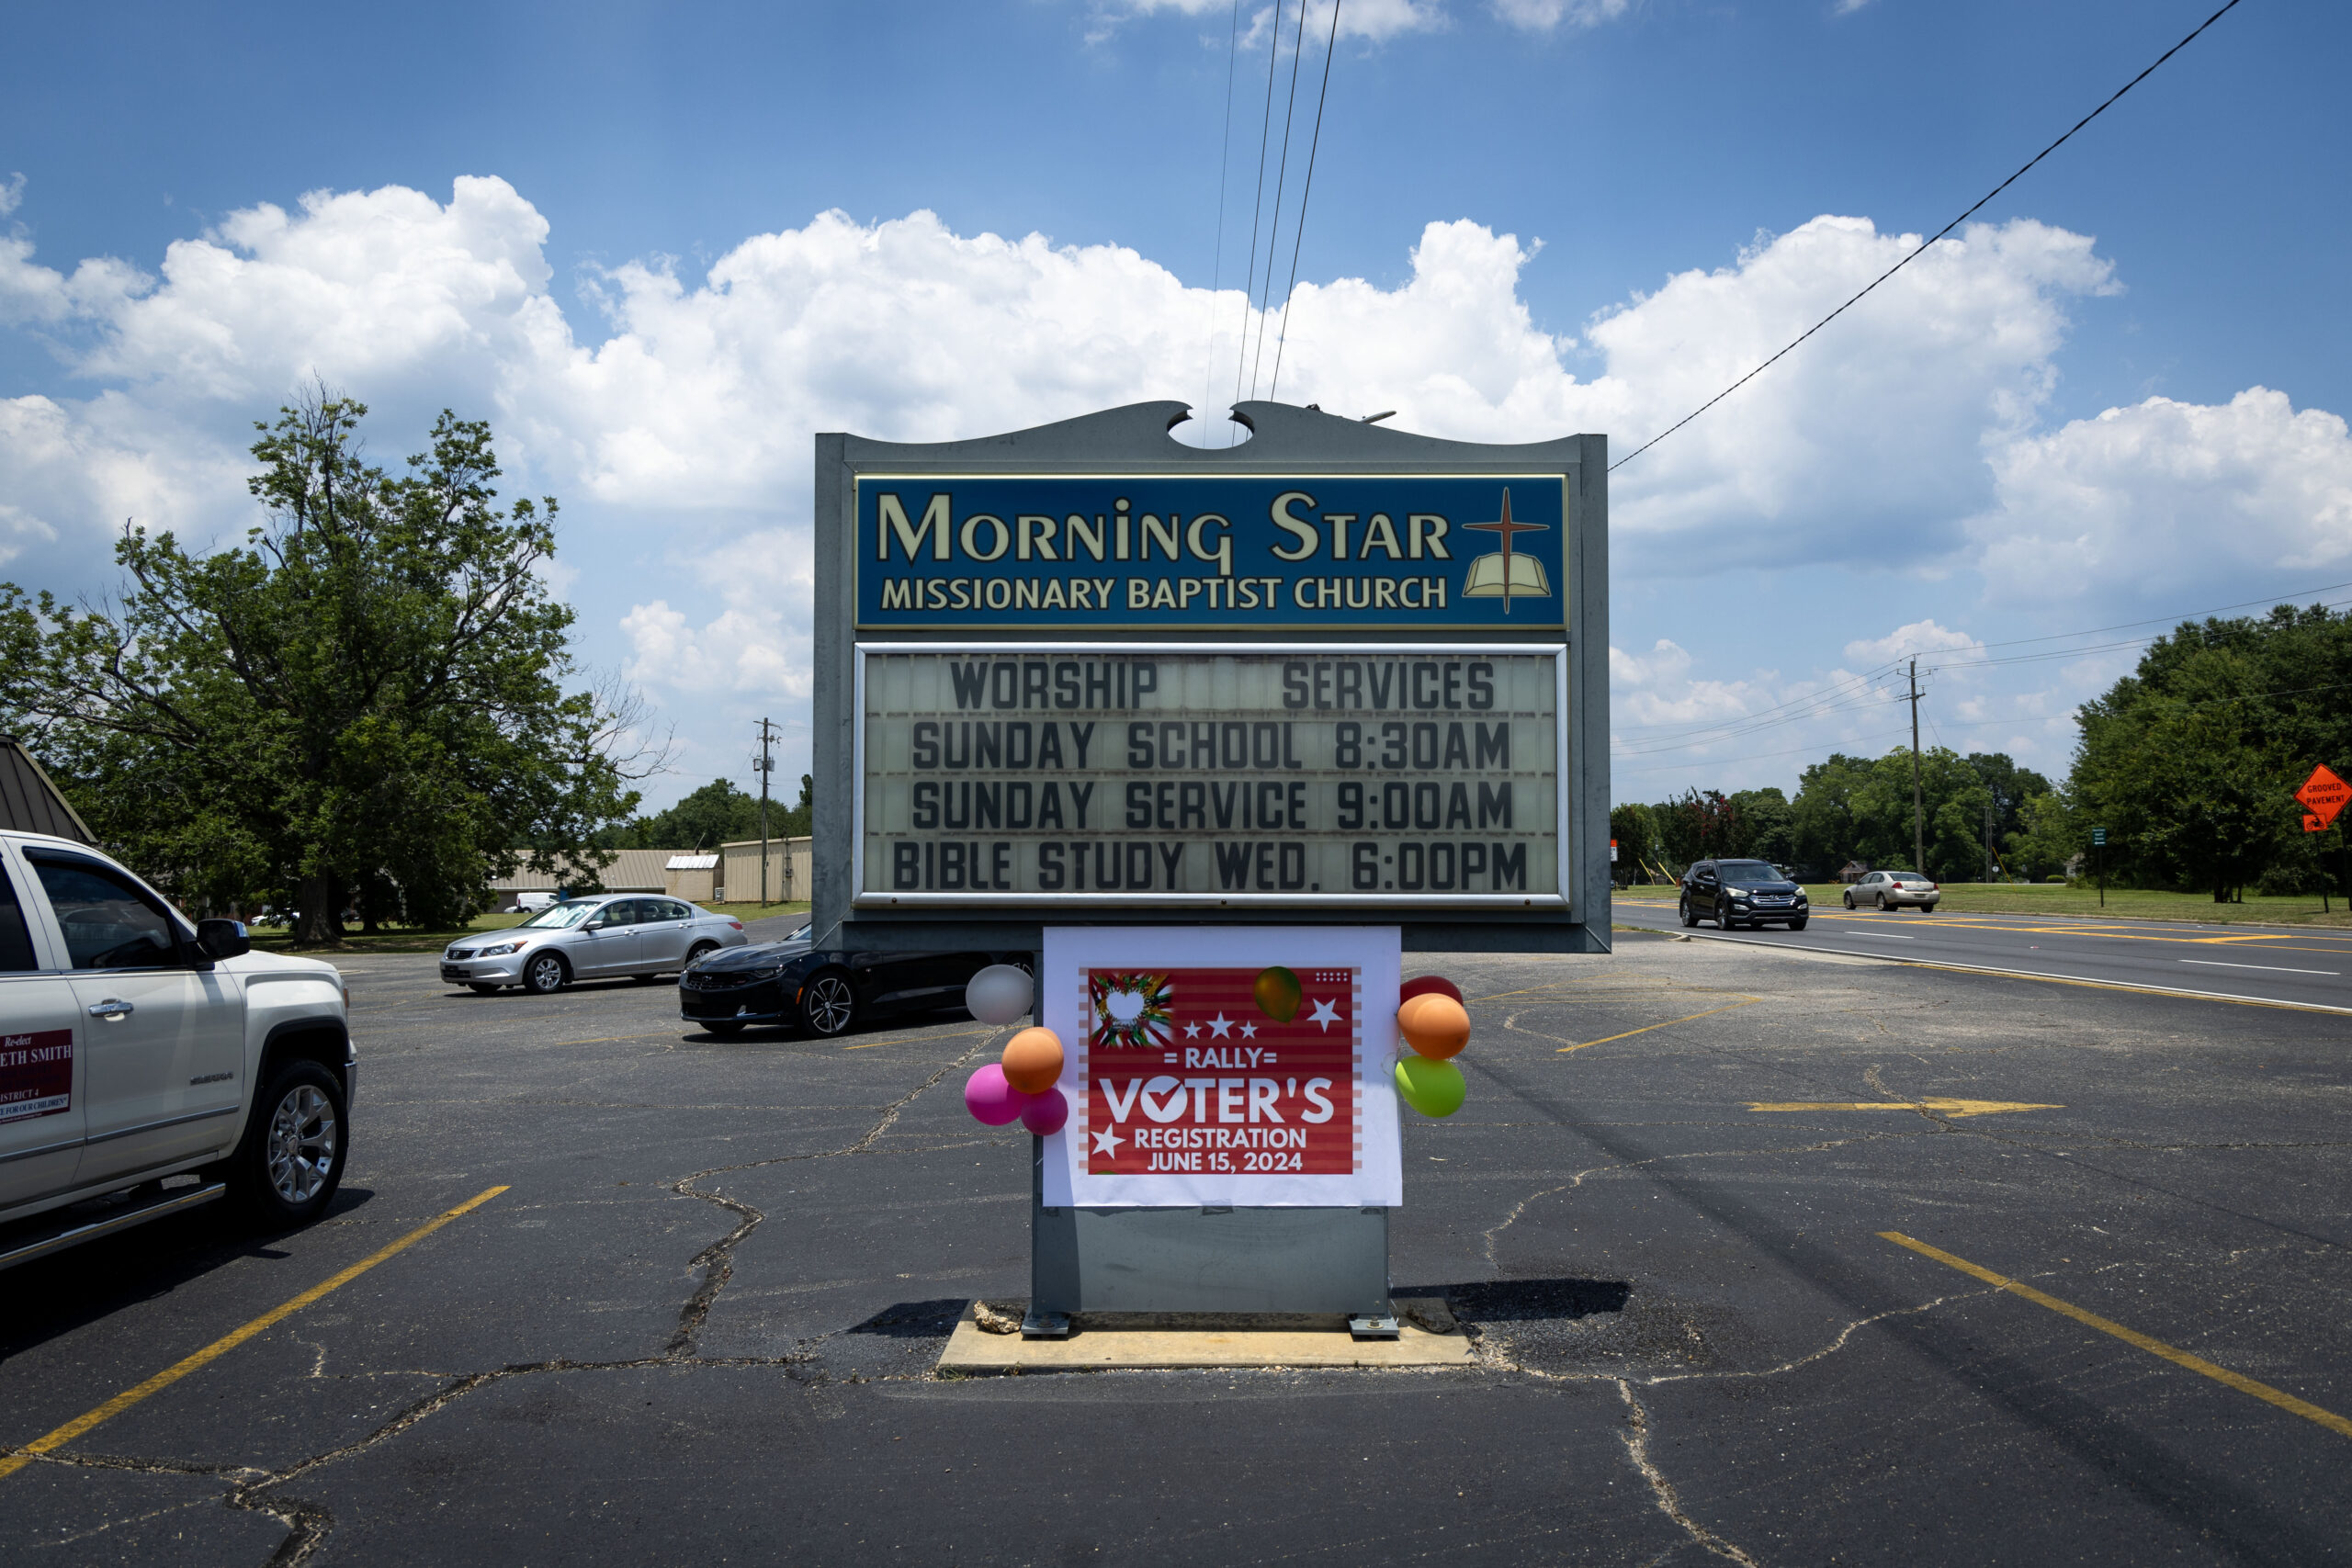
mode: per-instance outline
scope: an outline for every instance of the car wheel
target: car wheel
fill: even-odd
[[[690,967],[718,948],[718,944],[712,942],[703,942],[695,943],[685,956],[685,966]]]
[[[703,1022],[701,1026],[706,1032],[724,1038],[739,1034],[746,1025],[741,1021],[711,1021]]]
[[[1931,913],[1935,911],[1936,905],[1933,901],[1921,906],[1921,912],[1928,913]]]
[[[1849,892],[1843,895],[1843,905],[1845,909],[1850,911],[1855,908],[1855,902],[1852,894]]]
[[[560,954],[552,952],[544,952],[535,955],[526,963],[524,972],[523,987],[531,994],[540,996],[550,995],[561,989],[571,980],[568,967]]]
[[[1713,918],[1719,931],[1728,931],[1733,928],[1726,905],[1719,900],[1714,908]]]
[[[1788,928],[1792,932],[1805,930],[1808,922],[1806,918],[1792,919],[1788,923]]]
[[[1699,918],[1692,908],[1687,896],[1680,899],[1679,912],[1680,922],[1685,928],[1694,928],[1699,922]]]
[[[269,1225],[290,1226],[310,1223],[322,1213],[339,1186],[347,1153],[345,1093],[336,1077],[316,1063],[297,1060],[279,1070],[256,1100],[245,1134],[224,1172],[235,1196],[251,1215]]]
[[[848,976],[837,971],[821,973],[808,983],[800,994],[801,1019],[808,1032],[822,1038],[833,1038],[848,1032],[854,1022],[857,1010],[855,996]]]
[[[497,994],[503,987],[497,984],[472,983],[469,987],[477,994],[486,996]]]

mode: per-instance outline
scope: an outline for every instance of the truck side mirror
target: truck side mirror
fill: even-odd
[[[247,929],[243,922],[227,919],[206,919],[198,923],[197,947],[208,957],[216,961],[244,955],[251,951]]]

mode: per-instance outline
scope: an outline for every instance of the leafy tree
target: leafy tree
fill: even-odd
[[[1991,795],[1993,843],[2006,846],[2013,836],[2024,831],[2023,813],[2027,803],[2034,797],[2052,793],[2052,782],[2037,772],[2017,765],[2007,754],[1997,753],[1971,753],[1963,760]]]
[[[1775,863],[1788,863],[1793,859],[1795,840],[1793,809],[1783,792],[1777,787],[1736,792],[1728,798],[1737,814],[1742,834],[1741,848],[1732,852]]]
[[[1648,864],[1661,854],[1657,826],[1651,807],[1638,803],[1626,803],[1612,807],[1610,816],[1610,835],[1618,842],[1620,858],[1615,874],[1628,881],[1646,879]]]
[[[1679,798],[1655,806],[1652,810],[1669,867],[1679,868],[1696,860],[1743,853],[1743,837],[1738,807],[1720,791],[1690,789]]]
[[[241,547],[191,554],[171,535],[125,530],[115,555],[127,575],[119,603],[76,608],[0,583],[0,718],[19,726],[96,831],[185,898],[218,907],[291,905],[298,942],[334,942],[352,900],[368,920],[455,921],[479,908],[485,884],[526,858],[537,869],[608,863],[591,840],[636,803],[628,781],[659,761],[618,751],[639,715],[605,693],[564,690],[575,672],[566,644],[573,612],[549,595],[537,570],[555,550],[553,500],[497,507],[490,426],[443,413],[405,476],[367,464],[356,432],[365,406],[321,389],[259,431],[251,491],[269,513]]]
[[[1938,880],[1976,880],[1982,876],[1984,856],[1982,835],[1983,817],[1990,794],[1967,763],[1947,747],[1924,750],[1919,756],[1919,822],[1927,863],[1915,868]],[[1912,758],[1908,748],[1898,748],[1874,761],[1849,797],[1856,853],[1874,866],[1913,868],[1916,852]]]
[[[782,814],[778,837],[809,837],[813,829],[813,780],[810,774],[803,774],[800,781],[800,795],[797,804]]]
[[[666,811],[639,818],[606,836],[610,848],[711,850],[723,843],[758,836],[760,806],[756,797],[722,778],[692,792]]]
[[[2229,900],[2287,852],[2301,825],[2301,807],[2291,799],[2300,762],[2278,739],[2283,726],[2268,702],[2275,649],[2245,646],[2229,623],[2207,623],[2207,628],[2185,626],[2143,657],[2139,676],[2127,678],[2079,715],[2083,734],[2073,775],[2073,791],[2098,824],[2108,828],[2108,874],[2120,880],[2209,889],[2216,902]]]
[[[1865,759],[1833,752],[1826,760],[1805,768],[1801,774],[1799,793],[1792,807],[1792,857],[1818,877],[1834,876],[1848,862],[1860,855],[1859,829],[1853,807],[1854,795],[1869,778],[1874,763]]]
[[[2085,840],[2075,826],[2065,800],[2053,791],[2032,795],[2020,808],[2021,830],[2009,835],[2005,847],[2011,871],[2036,882],[2064,872]]]

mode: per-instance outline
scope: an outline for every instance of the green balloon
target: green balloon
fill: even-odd
[[[1450,1060],[1433,1060],[1412,1054],[1397,1061],[1394,1070],[1394,1079],[1400,1097],[1416,1111],[1434,1120],[1449,1116],[1464,1104],[1467,1087],[1460,1069]]]
[[[1261,1011],[1278,1021],[1287,1023],[1295,1019],[1303,999],[1303,988],[1295,973],[1286,967],[1277,965],[1264,969],[1257,978],[1254,987],[1255,999]]]

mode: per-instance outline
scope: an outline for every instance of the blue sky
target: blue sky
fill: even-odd
[[[822,427],[935,439],[1230,383],[1238,297],[1250,220],[1271,7],[1244,5],[1218,253],[1230,4],[1028,2],[945,6],[78,7],[18,17],[0,69],[0,180],[16,175],[0,264],[0,577],[74,592],[107,583],[107,532],[127,515],[200,539],[243,531],[242,433],[313,370],[374,404],[376,449],[404,453],[444,402],[497,423],[517,487],[558,492],[570,520],[558,584],[580,609],[582,656],[634,676],[679,731],[681,773],[650,785],[654,805],[741,763],[752,717],[806,712],[808,434]],[[2132,632],[2003,650],[2079,656],[1971,670],[1965,643],[2041,637],[2352,580],[2352,460],[2336,412],[2352,405],[2344,274],[2350,15],[2313,2],[2249,0],[1988,209],[1966,247],[1922,262],[1727,405],[1617,476],[1618,795],[1780,783],[1830,747],[1881,750],[1900,724],[1872,671],[1913,649],[1940,667],[1929,709],[1940,739],[2064,770],[2073,706],[2130,664]],[[1464,439],[1519,440],[1599,427],[1628,452],[1955,213],[2196,24],[2213,5],[1639,4],[1637,0],[1355,0],[1341,9],[1283,391]],[[1294,157],[1303,154],[1329,10],[1311,0]],[[1276,136],[1290,73],[1288,18],[1277,51]]]

